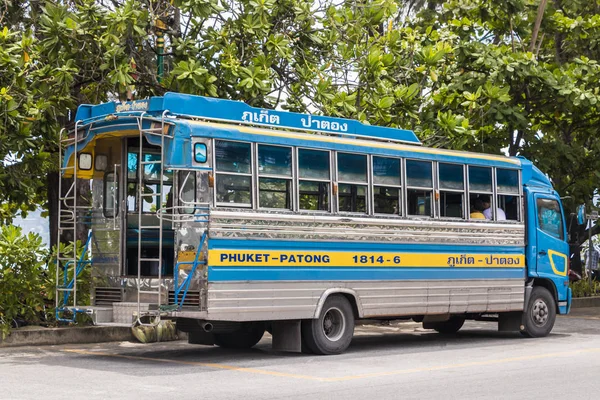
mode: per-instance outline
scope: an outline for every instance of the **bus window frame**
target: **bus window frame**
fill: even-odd
[[[404,214],[402,214],[408,218],[419,219],[425,218],[430,219],[437,219],[436,210],[436,204],[437,202],[435,198],[436,192],[436,177],[434,173],[437,169],[435,165],[438,161],[431,159],[407,158],[403,158],[403,184],[404,203],[403,208]],[[413,186],[409,186],[408,181],[407,161],[429,162],[431,165],[431,180],[432,182],[431,187]],[[408,209],[408,189],[420,190],[425,191],[429,190],[431,192],[430,201],[430,215],[421,215],[409,214]]]
[[[511,223],[522,222],[524,219],[523,199],[523,195],[522,178],[521,169],[514,168],[498,167],[494,167],[494,192],[495,190],[494,199],[495,206],[494,209],[494,221],[500,222],[502,223],[507,222]],[[499,196],[516,196],[517,200],[517,220],[509,220],[497,221],[497,217],[498,199]],[[517,185],[518,193],[499,192],[497,184],[497,169],[516,171],[517,173]],[[506,213],[506,209],[502,211]]]
[[[469,220],[468,215],[469,208],[467,206],[469,193],[468,195],[467,173],[468,174],[467,164],[463,163],[440,161],[436,161],[436,181],[437,185],[436,196],[437,197],[436,204],[438,219],[444,220],[447,219],[457,221]],[[441,187],[440,176],[440,164],[455,165],[461,166],[463,171],[463,189],[449,189]],[[441,215],[441,205],[442,192],[455,193],[463,194],[462,211],[463,217],[450,217]]]
[[[566,224],[566,219],[562,205],[562,203],[558,197],[545,193],[541,194],[537,194],[533,196],[535,208],[535,218],[536,230],[541,230],[545,234],[557,240],[561,241],[566,242],[567,237]],[[545,201],[555,201],[558,207],[558,211],[560,218],[561,226],[560,237],[557,237],[547,230],[543,229],[540,220],[539,216],[540,208],[538,203],[540,200]]]
[[[294,146],[283,145],[267,143],[261,143],[255,142],[255,152],[256,156],[254,157],[255,163],[254,167],[256,171],[256,182],[255,191],[257,195],[256,202],[256,209],[275,211],[295,211],[295,186],[294,182],[296,176],[294,170],[295,161]],[[290,163],[290,175],[264,174],[260,174],[259,165],[260,160],[259,155],[259,146],[276,147],[285,148],[289,149],[291,158]],[[287,180],[289,183],[289,207],[279,208],[265,207],[261,207],[260,202],[260,178]]]
[[[256,209],[257,200],[255,197],[258,191],[254,189],[257,183],[255,166],[256,150],[257,142],[252,142],[237,140],[214,138],[211,143],[212,147],[212,162],[214,173],[214,178],[213,203],[216,207],[231,208],[235,208]],[[219,173],[216,162],[216,141],[241,143],[250,145],[250,173],[223,172]],[[217,201],[218,184],[219,174],[223,175],[248,176],[250,177],[250,204],[242,203],[226,203]]]
[[[336,198],[336,208],[337,212],[342,214],[357,215],[363,216],[366,215],[372,215],[371,209],[370,198],[372,196],[371,192],[372,178],[371,180],[372,169],[370,165],[372,155],[366,153],[347,151],[334,151],[335,179],[335,184],[337,187],[335,198]],[[366,171],[366,182],[339,181],[339,164],[338,155],[340,154],[347,154],[363,156],[365,157]],[[362,186],[366,188],[365,195],[365,212],[355,211],[341,211],[339,207],[340,203],[340,198],[339,200],[340,193],[339,184],[347,185]]]
[[[401,157],[396,157],[384,155],[379,155],[369,154],[370,161],[369,165],[370,169],[370,183],[371,199],[372,211],[369,215],[384,217],[401,217],[406,216],[404,209],[404,195],[405,197],[404,188],[405,184],[404,177],[404,159]],[[399,161],[399,170],[400,185],[384,184],[379,184],[375,183],[374,164],[374,157],[392,159]],[[386,188],[393,188],[398,190],[399,199],[398,200],[398,212],[389,214],[385,213],[377,213],[375,210],[375,186]]]
[[[295,196],[294,211],[305,213],[333,214],[333,187],[334,181],[333,177],[334,173],[334,162],[333,160],[335,151],[328,149],[320,149],[301,146],[294,146],[294,155],[295,159],[293,171],[294,179],[294,190]],[[300,167],[299,162],[300,158],[299,153],[301,150],[316,151],[322,152],[328,154],[329,168],[329,178],[328,180],[317,178],[300,178]],[[300,208],[300,192],[299,194],[300,181],[326,183],[328,184],[328,210],[308,210]]]
[[[469,218],[466,219],[471,222],[475,221],[479,223],[494,222],[496,221],[496,202],[495,195],[496,191],[495,172],[495,167],[475,164],[465,163],[466,170],[466,174],[465,181],[466,179],[467,199],[467,207]],[[476,190],[472,191],[470,188],[470,174],[469,167],[482,168],[486,168],[490,169],[491,183],[491,191],[489,192],[482,191]],[[492,210],[492,219],[488,219],[486,218],[482,219],[472,218],[470,217],[471,211],[471,202],[470,198],[471,194],[480,195],[486,195],[490,197],[490,207]]]

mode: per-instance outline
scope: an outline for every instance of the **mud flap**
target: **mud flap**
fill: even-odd
[[[301,320],[293,320],[291,321],[276,321],[272,322],[272,347],[274,351],[292,352],[296,352],[300,353],[302,349],[301,342]]]
[[[522,326],[523,312],[507,312],[505,313],[499,313],[498,320],[498,331],[502,332],[513,331],[520,331]]]

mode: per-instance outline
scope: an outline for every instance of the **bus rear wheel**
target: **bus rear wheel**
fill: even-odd
[[[244,323],[241,329],[233,332],[223,333],[214,333],[214,340],[215,344],[223,348],[240,349],[249,349],[256,345],[263,337],[265,330],[265,324],[261,322]]]
[[[338,295],[334,295],[327,298],[320,314],[319,318],[302,321],[302,335],[307,348],[314,354],[323,355],[328,355],[339,354],[346,350],[352,341],[355,323],[353,309],[349,302],[344,296]]]
[[[546,288],[539,286],[533,288],[529,302],[524,310],[522,335],[528,337],[543,337],[548,335],[552,329],[554,325],[556,317],[556,303],[552,294]]]

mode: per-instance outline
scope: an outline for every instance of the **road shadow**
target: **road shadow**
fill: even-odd
[[[108,343],[83,346],[58,346],[52,351],[45,350],[44,355],[35,359],[37,363],[50,366],[66,366],[91,370],[116,372],[131,376],[176,375],[184,372],[198,374],[238,368],[271,368],[275,365],[285,364],[302,366],[307,363],[331,360],[350,360],[367,356],[398,353],[409,354],[428,353],[448,349],[499,347],[521,343],[526,346],[529,341],[553,341],[570,335],[562,333],[554,333],[544,338],[532,339],[524,338],[518,333],[467,327],[455,334],[445,335],[433,331],[411,332],[389,332],[383,333],[373,328],[374,334],[362,334],[355,336],[350,346],[344,354],[333,356],[317,356],[308,354],[275,352],[271,348],[271,338],[267,335],[255,348],[244,350],[225,349],[215,346],[192,345],[180,341],[176,342],[154,343],[145,345]],[[17,363],[34,361],[26,358],[13,357],[12,362]]]

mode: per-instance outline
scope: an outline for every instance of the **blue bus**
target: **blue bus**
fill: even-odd
[[[547,177],[526,158],[456,151],[423,147],[412,131],[367,125],[355,120],[254,108],[241,102],[173,93],[147,100],[79,106],[74,130],[62,134],[61,172],[71,185],[61,184],[59,233],[75,236],[80,228],[89,233],[84,255],[73,252],[58,255],[57,316],[68,320],[81,311],[92,315],[96,323],[156,324],[161,319],[175,320],[180,331],[188,332],[189,342],[239,348],[254,346],[267,330],[272,334],[274,349],[325,354],[341,353],[350,345],[356,319],[412,319],[443,334],[457,332],[466,320],[497,320],[499,331],[520,331],[524,336],[541,337],[551,332],[557,314],[568,314],[571,302],[567,236],[562,201]],[[93,270],[92,304],[81,306],[77,300],[77,273],[86,268]],[[83,204],[75,183],[80,179],[90,180],[91,201]],[[75,278],[67,282],[68,269],[75,269]]]

